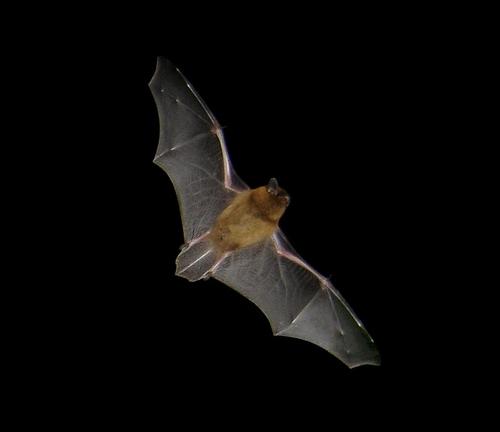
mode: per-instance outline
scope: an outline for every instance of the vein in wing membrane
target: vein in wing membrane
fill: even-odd
[[[262,243],[235,251],[226,258],[218,268],[214,275],[215,278],[232,287],[257,305],[267,317],[275,334],[286,328],[310,301],[320,288],[317,279],[305,269],[290,262],[285,262],[283,258],[276,254],[272,241],[268,240]]]
[[[380,360],[378,351],[370,336],[363,327],[359,325],[355,318],[334,293],[329,288],[320,290],[289,327],[283,330],[279,335],[292,337],[315,343],[333,354],[351,368],[365,364],[380,365]]]

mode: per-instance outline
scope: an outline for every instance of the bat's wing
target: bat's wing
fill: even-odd
[[[171,62],[164,58],[158,57],[156,70],[149,85],[158,109],[160,126],[160,136],[154,162],[166,171],[174,185],[179,202],[182,217],[184,236],[186,243],[199,237],[210,229],[219,213],[225,208],[235,193],[248,188],[234,172],[228,157],[221,128],[213,115],[191,85]]]
[[[271,239],[259,244],[238,250],[228,255],[213,274],[215,278],[223,282],[239,292],[256,304],[265,314],[269,320],[274,334],[302,339],[320,346],[334,355],[351,368],[365,364],[380,365],[379,353],[372,339],[352,310],[331,283],[305,263],[296,253],[279,229]]]

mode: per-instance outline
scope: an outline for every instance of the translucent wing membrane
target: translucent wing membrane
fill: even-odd
[[[378,352],[370,336],[344,300],[330,283],[307,265],[293,252],[288,251],[273,238],[263,243],[236,251],[226,258],[213,275],[217,279],[235,289],[257,305],[268,318],[275,335],[294,337],[314,343],[333,354],[351,368],[365,364],[379,365],[380,361]],[[283,234],[279,233],[280,237],[285,240]]]
[[[174,185],[180,205],[184,232],[184,236],[186,243],[198,237],[211,228],[216,218],[225,207],[237,191],[248,188],[234,173],[228,158],[222,133],[215,118],[192,87],[172,63],[163,58],[158,58],[157,68],[151,81],[150,86],[158,109],[160,125],[160,133],[159,142],[154,162],[166,171]]]

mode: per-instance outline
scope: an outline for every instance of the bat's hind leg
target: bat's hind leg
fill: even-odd
[[[211,275],[224,259],[227,254],[221,254],[213,245],[208,236],[204,235],[198,240],[187,245],[181,251],[176,260],[176,275],[186,278],[191,282],[209,278]]]

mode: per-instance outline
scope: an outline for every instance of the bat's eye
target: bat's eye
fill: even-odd
[[[267,186],[267,189],[268,193],[269,193],[276,196],[279,192],[279,188],[280,189],[277,181],[275,178],[271,178]]]

